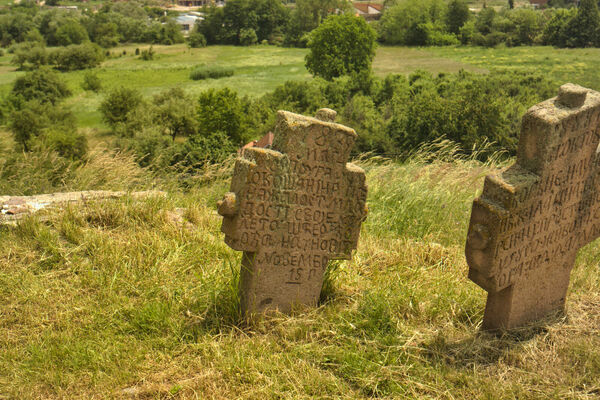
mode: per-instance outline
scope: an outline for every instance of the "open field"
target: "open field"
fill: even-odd
[[[148,96],[168,88],[180,86],[193,94],[211,88],[232,87],[241,95],[260,96],[270,91],[287,80],[305,80],[311,78],[303,63],[307,49],[294,49],[269,46],[240,47],[224,46],[213,46],[201,49],[188,49],[185,45],[167,46],[153,46],[157,53],[153,61],[144,61],[134,55],[136,48],[145,49],[147,45],[129,45],[110,50],[113,57],[107,60],[96,70],[106,89],[119,86],[135,87]],[[452,73],[462,69],[483,73],[491,69],[508,70],[537,71],[548,74],[558,82],[563,83],[569,81],[600,90],[600,78],[595,67],[600,61],[600,49],[556,49],[549,47],[526,47],[490,49],[474,47],[437,47],[427,48],[379,47],[373,66],[374,71],[379,77],[391,73],[409,74],[417,69],[424,69],[434,73],[443,72]],[[63,73],[74,95],[66,101],[72,106],[82,128],[104,128],[97,110],[103,95],[84,91],[80,88],[84,71]],[[194,81],[189,79],[190,70],[198,64],[209,64],[233,68],[236,73],[231,77],[216,80]],[[0,93],[8,92],[13,81],[21,74],[10,62],[12,55],[0,56]]]
[[[526,47],[512,47],[486,48],[463,46],[465,47],[437,47],[426,49],[437,58],[447,58],[481,68],[486,69],[529,71],[539,72],[548,75],[559,83],[573,82],[600,91],[600,74],[598,74],[598,66],[600,62],[600,49],[596,48],[574,49],[558,49],[546,46]]]
[[[359,248],[352,262],[334,264],[320,307],[248,323],[240,320],[235,291],[241,255],[225,246],[214,204],[227,189],[228,168],[211,185],[198,185],[184,193],[156,180],[159,188],[170,190],[168,198],[135,202],[129,199],[76,206],[50,213],[48,223],[33,217],[14,228],[0,228],[0,399],[232,399],[386,398],[485,399],[593,399],[600,393],[600,310],[599,241],[582,250],[572,277],[567,316],[548,319],[535,326],[498,337],[479,331],[486,294],[467,279],[463,249],[471,201],[482,185],[482,176],[498,166],[456,159],[450,151],[438,153],[438,161],[427,165],[418,157],[403,165],[362,162],[368,175],[370,215],[362,230]],[[64,183],[64,189],[93,188],[143,188],[151,184],[152,178],[124,156],[96,155]]]

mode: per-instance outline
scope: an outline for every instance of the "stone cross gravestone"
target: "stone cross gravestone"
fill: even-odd
[[[364,170],[346,162],[357,136],[353,129],[331,122],[336,118],[334,110],[322,109],[317,114],[318,119],[279,110],[272,149],[247,148],[236,162],[230,190],[218,204],[218,212],[224,217],[222,227],[226,243],[235,250],[244,251],[240,279],[240,299],[243,313],[254,313],[272,309],[288,313],[294,305],[316,305],[323,283],[323,274],[330,259],[350,259],[352,250],[357,246],[361,223],[366,217],[366,201],[367,189]]]
[[[543,102],[529,109],[523,118],[516,163],[501,173],[486,177],[482,194],[473,204],[465,255],[469,266],[469,278],[487,291],[488,295],[483,324],[484,329],[508,329],[534,321],[554,311],[563,310],[571,272],[578,249],[600,236],[600,93],[576,85],[566,84],[560,88],[558,97]]]

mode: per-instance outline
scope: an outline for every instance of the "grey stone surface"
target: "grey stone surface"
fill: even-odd
[[[235,250],[243,251],[240,290],[241,304],[244,313],[254,313],[272,309],[288,312],[296,305],[316,305],[323,284],[323,274],[330,259],[349,259],[357,245],[361,223],[365,219],[367,187],[363,170],[346,162],[357,135],[353,130],[341,125],[280,110],[272,149],[250,148],[237,160],[230,190],[218,204],[218,212],[224,216],[222,227],[226,243]]]
[[[541,103],[528,110],[523,119],[516,163],[500,173],[486,177],[482,195],[474,201],[466,247],[466,254],[470,279],[489,292],[483,324],[483,329],[508,329],[529,323],[564,308],[570,276],[578,249],[600,236],[600,93],[576,85],[568,84],[561,86],[558,97]]]

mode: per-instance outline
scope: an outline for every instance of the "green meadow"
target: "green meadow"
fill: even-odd
[[[103,83],[105,90],[120,86],[135,87],[148,96],[172,87],[181,87],[192,94],[211,88],[232,87],[241,95],[258,97],[272,90],[287,80],[306,80],[311,78],[304,65],[305,49],[284,48],[271,46],[238,47],[226,46],[212,46],[200,49],[189,49],[186,45],[164,46],[153,46],[156,53],[154,60],[144,61],[135,55],[135,48],[146,49],[147,45],[130,45],[111,49],[111,56],[96,71]],[[476,47],[444,47],[422,48],[388,47],[380,46],[377,51],[373,66],[374,73],[381,76],[393,73],[409,74],[419,68],[435,73],[452,73],[463,69],[483,73],[493,69],[504,70],[538,71],[549,75],[559,83],[572,82],[596,89],[600,88],[600,78],[596,67],[600,61],[600,49],[556,49],[549,47],[525,47],[488,49]],[[84,71],[62,73],[74,95],[66,101],[73,107],[82,128],[104,129],[97,109],[104,95],[84,91],[80,88]],[[196,65],[214,65],[232,68],[235,72],[232,77],[199,81],[189,79],[190,72]],[[7,54],[0,58],[0,93],[8,92],[15,78],[23,73],[10,63],[12,55]]]

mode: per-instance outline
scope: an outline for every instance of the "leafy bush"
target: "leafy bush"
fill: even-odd
[[[41,144],[46,148],[50,150],[55,151],[62,157],[72,160],[82,159],[87,153],[87,140],[85,135],[72,132],[66,132],[55,128],[50,130],[42,137]]]
[[[153,123],[163,132],[171,136],[174,141],[177,136],[190,136],[197,132],[197,124],[193,100],[180,88],[174,88],[158,94],[152,99],[153,108],[152,112],[153,116]]]
[[[28,73],[16,79],[11,92],[13,96],[23,98],[25,101],[36,100],[42,103],[49,102],[54,104],[62,99],[71,95],[70,91],[62,80],[59,74],[47,68],[42,68]]]
[[[243,46],[250,46],[256,44],[258,40],[255,30],[250,28],[245,28],[240,30],[239,37],[239,44]]]
[[[159,157],[164,156],[165,151],[172,143],[168,136],[166,136],[160,132],[160,130],[155,127],[149,127],[138,132],[133,139],[129,139],[120,143],[120,147],[133,150],[136,155],[136,160],[140,166],[145,167],[156,161]]]
[[[215,79],[232,76],[234,73],[234,69],[220,66],[209,66],[201,65],[203,66],[198,66],[193,69],[190,74],[190,79],[194,80]]]
[[[206,47],[207,43],[205,36],[194,28],[193,32],[189,35],[188,39],[188,43],[189,47],[194,48],[201,48]]]
[[[142,102],[142,97],[140,92],[134,89],[121,87],[111,91],[102,102],[99,109],[105,122],[114,129],[118,124],[127,122],[130,113],[140,106]]]
[[[167,149],[165,153],[165,161],[174,166],[181,168],[193,168],[200,167],[207,163],[211,163],[220,162],[236,152],[238,148],[231,141],[227,134],[221,131],[214,131],[207,135],[195,135],[191,137],[183,143],[179,143]]]
[[[86,30],[78,21],[73,19],[67,22],[62,23],[60,27],[56,31],[55,35],[56,43],[61,46],[66,46],[74,44],[81,44],[84,42],[89,40],[88,34]]]
[[[20,70],[32,70],[48,64],[49,60],[49,54],[44,45],[36,42],[23,42],[13,48],[14,56],[11,63],[17,65]]]
[[[51,63],[55,65],[58,70],[67,71],[79,70],[97,67],[105,58],[101,49],[98,45],[90,43],[85,43],[78,45],[72,45],[59,49],[53,51],[50,56]]]
[[[247,118],[247,109],[248,101],[244,99],[240,99],[235,92],[228,88],[225,88],[220,90],[210,89],[200,94],[197,105],[198,132],[201,136],[208,137],[215,132],[223,132],[235,146],[243,145],[248,139],[246,130]]]
[[[76,120],[73,113],[67,108],[33,100],[23,104],[17,109],[13,110],[9,116],[9,127],[14,137],[16,143],[25,151],[29,151],[35,146],[37,138],[44,138],[50,130],[56,130],[70,136],[76,135]]]
[[[155,52],[152,46],[150,46],[150,48],[142,50],[140,58],[145,61],[149,61],[154,59]]]
[[[82,89],[86,90],[87,91],[99,92],[100,91],[102,87],[102,83],[100,79],[96,73],[89,71],[84,74],[84,76],[83,81],[81,85]]]

